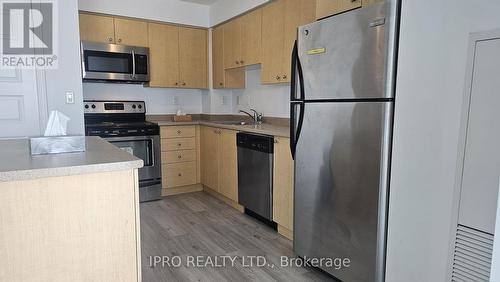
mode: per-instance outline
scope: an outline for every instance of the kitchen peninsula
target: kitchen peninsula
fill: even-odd
[[[141,281],[140,235],[137,169],[143,166],[143,161],[117,148],[98,137],[86,137],[87,152],[50,155],[30,156],[29,139],[0,140],[0,232],[0,264],[4,266],[0,272],[0,281]]]

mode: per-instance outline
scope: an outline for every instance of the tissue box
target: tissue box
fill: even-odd
[[[85,136],[56,136],[52,137],[40,137],[30,138],[31,155],[54,154],[62,153],[81,152],[85,151],[86,145]]]

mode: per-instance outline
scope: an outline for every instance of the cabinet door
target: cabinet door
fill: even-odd
[[[200,139],[201,146],[200,150],[201,168],[201,180],[202,184],[210,188],[215,191],[219,191],[219,138],[218,129],[210,127],[202,126],[200,130],[201,140]]]
[[[262,59],[261,82],[264,84],[280,83],[282,78],[283,60],[284,38],[284,28],[286,0],[277,0],[265,6],[262,10]]]
[[[163,24],[149,23],[148,29],[150,34],[149,38],[150,58],[150,78],[149,87],[178,87],[179,83],[179,28],[175,26]]]
[[[316,19],[319,19],[344,12],[350,10],[361,7],[361,0],[317,0]],[[378,1],[376,0],[369,0],[372,1]]]
[[[237,203],[238,201],[238,181],[237,154],[236,135],[236,131],[230,130],[220,130],[220,157],[219,178],[220,188],[219,192],[223,195]]]
[[[203,89],[208,88],[208,54],[207,47],[208,41],[207,34],[207,30],[191,28],[179,27],[179,58],[180,74],[179,74],[181,86],[183,88],[192,88]]]
[[[217,89],[218,88],[225,88],[224,71],[224,26],[220,26],[212,29],[212,56],[213,88]]]
[[[225,69],[233,68],[241,66],[241,21],[239,17],[225,24],[224,25],[224,65]]]
[[[284,28],[284,37],[283,60],[283,65],[281,73],[281,82],[285,83],[290,82],[291,72],[291,56],[294,43],[297,38],[298,27],[313,22],[315,19],[316,2],[309,0],[285,0],[286,3],[285,8],[285,14],[284,19],[285,23]]]
[[[293,211],[294,191],[293,187],[294,173],[294,164],[289,147],[290,138],[275,138],[274,155],[274,165],[273,188],[273,220],[280,225],[291,231],[293,230]]]
[[[101,16],[88,14],[79,14],[80,33],[81,41],[86,41],[106,43],[115,43],[114,24],[114,19],[110,17]]]
[[[134,46],[139,46],[148,47],[148,23],[144,21],[115,18],[114,23],[116,44],[120,44]]]
[[[240,63],[245,66],[249,65],[258,64],[261,62],[262,40],[262,9],[258,9],[241,17],[240,21],[241,23],[241,59]]]

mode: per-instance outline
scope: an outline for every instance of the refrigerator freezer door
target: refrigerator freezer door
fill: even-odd
[[[389,43],[393,30],[391,17],[387,16],[389,4],[381,3],[322,20],[299,28],[298,55],[303,69],[305,97],[306,100],[357,99],[392,98],[392,89],[386,89],[393,84],[386,78],[392,78],[392,67],[387,68],[393,61],[394,46]]]
[[[392,102],[345,102],[343,103],[305,103],[303,126],[297,142],[295,165],[294,251],[301,257],[316,258],[346,258],[350,260],[350,266],[339,269],[332,267],[321,268],[342,281],[382,281],[385,250],[385,233],[388,167],[392,117]]]

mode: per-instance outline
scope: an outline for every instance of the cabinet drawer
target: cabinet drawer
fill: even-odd
[[[188,150],[194,150],[196,147],[196,142],[194,137],[190,138],[186,138],[168,139],[161,139],[161,149],[163,152],[167,151]]]
[[[179,138],[194,137],[196,133],[195,126],[169,126],[167,127],[161,127],[161,138]]]
[[[179,150],[181,151],[176,151],[162,152],[162,163],[169,164],[174,163],[185,162],[196,161],[196,150]]]
[[[162,174],[163,180],[162,178],[164,188],[171,188],[181,186],[192,185],[196,184],[196,162],[186,162],[184,163],[170,164],[166,164],[162,165]]]

